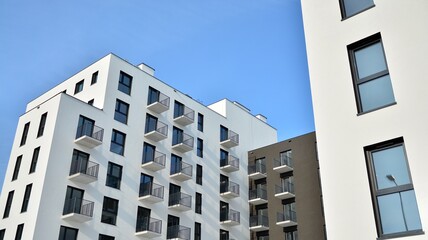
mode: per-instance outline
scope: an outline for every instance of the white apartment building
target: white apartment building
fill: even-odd
[[[353,240],[396,239],[417,240],[428,239],[426,232],[428,228],[428,181],[426,152],[428,127],[427,89],[428,83],[424,70],[427,66],[428,44],[428,1],[424,0],[403,1],[395,0],[302,0],[302,8],[312,93],[324,205],[327,236],[328,240]]]
[[[260,115],[255,117],[244,107],[238,103],[224,100],[205,106],[154,77],[154,70],[143,64],[136,67],[111,53],[29,103],[25,112],[19,120],[0,200],[0,206],[3,216],[0,222],[0,239],[68,240],[157,239],[250,239],[248,193],[247,151],[277,142],[276,130],[266,123],[266,119]]]

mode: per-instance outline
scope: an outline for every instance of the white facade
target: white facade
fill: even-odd
[[[334,0],[302,0],[302,8],[316,129],[327,234],[328,240],[386,239],[382,232],[387,230],[377,230],[376,224],[383,220],[386,226],[388,219],[376,217],[376,201],[372,197],[369,173],[365,147],[393,139],[402,137],[419,212],[421,228],[418,234],[397,234],[395,238],[412,240],[427,239],[426,232],[428,228],[428,196],[427,185],[428,181],[426,153],[428,125],[428,109],[425,105],[428,100],[428,82],[425,75],[428,34],[428,2],[424,0],[405,1],[395,0],[374,0],[374,4],[352,16],[341,17],[341,3],[365,4],[371,1],[351,0],[342,1]],[[391,105],[372,111],[358,111],[348,48],[352,44],[380,32],[395,101]],[[404,203],[404,209],[408,208],[410,204]]]
[[[137,206],[151,209],[150,217],[162,221],[161,232],[155,239],[166,239],[167,229],[167,218],[169,214],[180,218],[180,225],[191,229],[190,239],[194,239],[195,222],[202,223],[201,239],[219,239],[220,229],[228,230],[231,239],[249,239],[247,151],[276,142],[277,138],[275,129],[229,100],[223,100],[207,107],[153,77],[153,70],[144,65],[140,66],[145,72],[112,54],[109,54],[31,102],[27,106],[26,113],[20,117],[0,200],[0,206],[4,210],[9,192],[15,190],[9,216],[0,221],[0,229],[5,229],[5,239],[14,239],[18,224],[24,224],[22,239],[58,239],[61,226],[78,229],[77,240],[98,239],[99,234],[113,236],[117,239],[146,239],[150,235],[156,235],[149,232],[136,234]],[[63,212],[67,186],[84,190],[83,198],[94,203],[92,217],[79,216],[75,219],[64,219]],[[70,167],[74,149],[90,154],[89,160],[99,165],[98,175],[94,182],[82,183],[70,178]],[[103,128],[103,138],[100,146],[88,147],[75,142],[80,114],[93,120],[96,126]],[[164,186],[164,196],[162,201],[154,203],[139,199],[140,173],[152,176],[154,183]],[[152,171],[142,167],[143,143],[149,143],[156,146],[156,150],[166,155],[165,167],[157,171]],[[168,205],[168,191],[170,183],[180,185],[182,193],[192,196],[191,209],[183,212],[171,209]],[[151,114],[167,125],[168,131],[167,138],[159,141],[154,141],[145,136],[146,113]],[[183,161],[192,166],[192,178],[186,181],[178,181],[170,177],[171,153],[182,157]],[[161,113],[153,112],[147,108],[149,85],[169,97],[169,109]],[[180,128],[187,134],[193,137],[193,149],[185,153],[172,149],[173,126]],[[104,196],[119,200],[116,225],[101,223]],[[175,99],[194,111],[194,122],[184,126],[173,120],[174,106]],[[240,222],[235,225],[221,224],[219,217],[220,200],[229,203],[229,208],[240,212]],[[230,180],[240,185],[239,197],[229,198],[220,195],[220,174],[228,176]],[[227,172],[220,169],[220,149],[224,149],[239,159],[239,171]],[[120,189],[113,188],[106,185],[108,161],[122,166]],[[112,128],[126,134],[125,148],[123,156],[110,151]],[[220,124],[239,135],[239,145],[232,147],[225,147],[220,144]],[[129,104],[127,124],[114,120],[116,98]],[[133,77],[130,96],[118,90],[119,75],[121,71]],[[27,211],[20,213],[26,184],[33,183]],[[40,152],[35,172],[28,175],[34,149],[40,146]],[[37,138],[40,116],[47,111],[47,120],[43,136]],[[202,193],[202,214],[195,213],[195,192]],[[11,182],[16,160],[19,155],[23,156],[17,179]],[[202,186],[196,183],[196,164],[203,166],[203,181]],[[203,139],[203,158],[196,155],[196,138]],[[26,143],[20,146],[24,126],[29,121],[30,125]],[[203,114],[204,118],[203,132],[198,130],[198,113]],[[76,83],[84,79],[83,91],[74,94]],[[98,70],[98,81],[91,85],[91,75]],[[93,100],[93,107],[86,102]],[[84,222],[76,221],[80,217]],[[62,93],[65,89],[67,94]]]

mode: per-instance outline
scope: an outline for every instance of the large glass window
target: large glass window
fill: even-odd
[[[151,87],[149,87],[148,97],[148,101],[147,105],[149,105],[155,102],[159,101],[160,91],[158,91],[158,90]]]
[[[174,118],[180,117],[180,116],[184,115],[184,108],[185,108],[184,104],[181,103],[177,101],[175,101],[174,104]]]
[[[120,74],[119,79],[118,90],[129,95],[131,94],[132,80],[132,76],[129,75],[121,71]]]
[[[148,114],[146,114],[145,132],[146,133],[147,133],[157,130],[157,125],[158,119],[152,115]]]
[[[119,165],[111,162],[108,163],[108,168],[106,182],[106,186],[112,187],[113,188],[120,189],[121,180],[122,174],[122,166]]]
[[[422,233],[422,228],[417,203],[409,169],[402,138],[396,139],[371,146],[365,148],[367,155],[367,159],[369,167],[369,176],[371,183],[379,237],[390,237],[411,235]]]
[[[78,230],[78,229],[62,226],[60,228],[59,238],[57,239],[62,240],[77,240]]]
[[[375,34],[375,35],[357,42],[348,46],[348,48],[351,64],[357,103],[358,112],[361,113],[370,111],[390,105],[395,103],[395,99],[389,73],[382,43],[380,34]]]
[[[25,191],[22,205],[21,209],[21,213],[24,212],[26,212],[28,207],[29,202],[32,188],[32,184],[28,184],[26,187]]]
[[[21,164],[22,160],[22,155],[21,155],[17,157],[14,168],[12,179],[12,181],[16,180],[18,177]]]
[[[24,126],[23,133],[21,138],[20,145],[21,146],[25,145],[28,134],[29,129],[30,125],[30,122],[27,122]]]
[[[31,173],[35,172],[38,160],[40,149],[40,147],[36,147],[38,148],[35,148],[33,152],[32,159],[30,167],[30,169],[29,173]]]
[[[173,132],[172,145],[175,145],[183,142],[183,130],[180,129],[176,127],[173,127]]]
[[[40,121],[38,130],[37,137],[41,137],[43,135],[45,127],[47,116],[47,112],[43,114],[42,115]]]
[[[347,18],[365,10],[373,6],[374,6],[374,4],[373,0],[340,0],[341,6],[342,16],[343,18]]]
[[[142,163],[144,163],[151,162],[155,160],[155,156],[156,148],[154,145],[149,144],[145,142],[144,141],[143,148],[143,159]]]
[[[126,134],[123,133],[114,129],[112,131],[112,135],[111,142],[110,151],[116,153],[120,155],[124,155],[125,144]]]
[[[128,115],[129,109],[129,104],[126,103],[118,99],[116,99],[116,102],[114,119],[125,124],[127,124]]]
[[[116,220],[118,211],[118,206],[119,202],[118,200],[107,197],[104,197],[102,213],[101,220],[101,222],[114,225],[116,224]]]

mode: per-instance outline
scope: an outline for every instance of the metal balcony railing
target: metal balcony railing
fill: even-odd
[[[280,186],[279,185],[275,185],[275,194],[277,194],[287,192],[295,194],[294,193],[294,184],[292,182],[288,182]]]
[[[185,207],[191,208],[191,205],[192,199],[190,195],[184,193],[178,192],[179,193],[174,193],[169,195],[169,206],[180,205],[187,206]]]
[[[87,136],[97,140],[100,141],[104,140],[103,139],[103,137],[104,129],[93,124],[91,124],[85,123],[77,128],[76,139],[77,139],[83,136]]]
[[[238,158],[234,156],[228,155],[228,157],[223,159],[220,159],[220,167],[228,166],[228,165],[232,166],[236,168],[239,168],[239,158]]]
[[[220,142],[223,142],[229,140],[231,141],[237,145],[239,144],[239,134],[238,134],[231,130],[228,130],[228,132],[227,136],[225,135],[221,136]]]
[[[181,117],[184,117],[188,119],[193,122],[194,120],[194,110],[186,106],[184,106],[184,110],[181,112],[176,112],[176,114],[174,114],[174,119]]]
[[[266,172],[266,167],[265,165],[260,163],[256,163],[256,164],[249,165],[248,168],[248,172],[249,174],[260,173],[265,174]]]
[[[173,226],[169,226],[167,229],[167,239],[177,239],[190,240],[191,234],[191,230],[190,228],[179,225],[175,225]]]
[[[293,161],[291,157],[287,156],[282,156],[279,160],[275,159],[274,162],[274,168],[282,166],[286,166],[293,167]]]
[[[236,183],[231,181],[225,181],[227,182],[222,182],[220,185],[220,193],[225,193],[229,192],[234,193],[238,195],[239,195],[240,188],[239,190],[239,184]]]
[[[162,153],[158,151],[155,151],[154,156],[145,156],[144,154],[142,164],[152,162],[156,163],[160,165],[165,166],[166,158],[166,154]]]
[[[291,211],[286,211],[283,213],[278,212],[277,215],[277,222],[290,221],[297,222],[297,216],[295,211],[289,210]]]
[[[87,200],[76,198],[72,198],[70,199],[66,199],[64,206],[63,212],[63,216],[71,213],[75,213],[91,217],[93,216],[94,202],[89,201]]]
[[[162,104],[165,108],[169,108],[170,104],[170,97],[160,92],[159,93],[158,98],[156,99],[149,99],[148,104],[149,105],[154,104],[152,103],[157,103]]]
[[[250,227],[261,226],[269,226],[268,216],[260,215],[253,215],[255,216],[250,216]]]
[[[139,197],[141,197],[149,195],[162,199],[164,198],[164,186],[158,184],[152,183],[140,183],[139,193]]]
[[[161,220],[149,217],[144,217],[142,218],[138,218],[137,221],[136,228],[136,232],[148,231],[156,233],[161,234],[162,226],[162,222]]]
[[[147,128],[146,134],[154,131],[162,135],[167,136],[168,134],[168,125],[158,120],[156,123],[156,126],[150,127]]]
[[[192,177],[192,168],[193,166],[189,164],[182,161],[178,163],[176,164],[178,165],[174,165],[172,164],[170,173],[171,175],[179,173],[181,173],[190,177]]]
[[[223,222],[227,221],[231,221],[235,222],[240,223],[240,212],[237,211],[232,209],[229,209],[229,211],[222,214],[221,213],[221,217],[220,221]]]
[[[260,198],[263,199],[267,200],[267,193],[266,189],[260,188],[255,188],[257,189],[250,190],[249,193],[249,199],[251,200]]]
[[[191,136],[185,133],[182,133],[182,137],[178,138],[173,136],[173,145],[183,144],[190,148],[193,148],[194,144],[194,138]]]
[[[71,163],[70,172],[69,176],[76,174],[76,173],[80,173],[85,174],[92,177],[97,178],[99,169],[99,164],[96,163],[85,159],[73,159]]]

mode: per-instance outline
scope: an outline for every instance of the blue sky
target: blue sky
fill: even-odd
[[[249,108],[253,114],[263,114],[268,118],[268,122],[278,129],[278,139],[282,140],[312,131],[314,127],[303,30],[299,0],[217,0],[213,1],[197,0],[88,0],[56,1],[50,0],[28,1],[1,0],[0,5],[0,70],[1,74],[0,105],[2,112],[0,119],[0,183],[3,180],[19,116],[23,114],[27,103],[38,96],[110,52],[114,53],[134,64],[145,63],[156,69],[156,77],[207,105],[223,98],[239,102]]]

